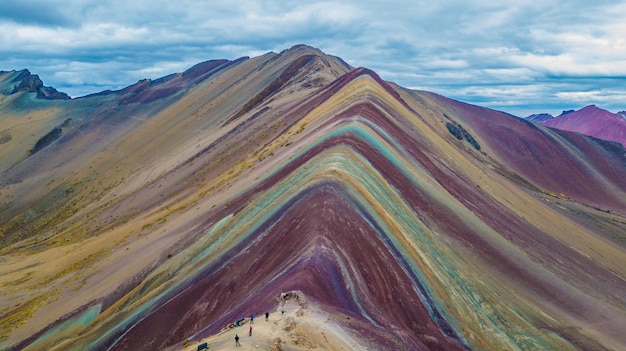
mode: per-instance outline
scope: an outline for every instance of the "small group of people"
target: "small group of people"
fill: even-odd
[[[236,347],[237,346],[241,346],[239,340],[240,339],[238,335],[236,333],[235,338]],[[250,315],[250,324],[253,324],[254,322],[254,314]],[[249,330],[249,335],[251,338],[253,328],[252,325],[250,325]],[[265,315],[265,320],[268,321],[269,319],[269,312],[266,312]],[[239,321],[237,321],[236,325],[239,326]]]

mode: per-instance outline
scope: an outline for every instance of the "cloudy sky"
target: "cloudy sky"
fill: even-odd
[[[626,108],[626,1],[549,0],[471,1],[466,0],[412,1],[389,0],[309,1],[269,0],[265,1],[121,0],[1,0],[0,5],[0,70],[28,69],[42,78],[45,83],[75,97],[108,89],[119,89],[143,78],[157,78],[170,73],[182,71],[196,63],[210,59],[260,55],[269,51],[278,52],[299,43],[311,45],[342,58],[352,65],[372,68],[385,79],[407,87],[432,91],[453,98],[523,116],[538,112],[560,113],[562,109],[577,109],[592,103],[616,113]]]

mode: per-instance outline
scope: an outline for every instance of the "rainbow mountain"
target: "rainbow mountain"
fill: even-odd
[[[180,345],[214,335],[240,317],[276,310],[277,295],[297,289],[345,334],[360,341],[354,350],[617,350],[626,345],[626,160],[623,145],[543,126],[504,113],[455,101],[429,92],[410,90],[381,79],[376,73],[302,44],[276,54],[203,62],[182,73],[139,82],[124,89],[70,99],[24,71],[0,72],[0,350],[95,350],[180,349]],[[319,349],[341,349],[324,338],[316,344]],[[299,350],[304,346],[286,343],[282,349]]]

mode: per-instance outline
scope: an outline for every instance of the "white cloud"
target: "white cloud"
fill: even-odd
[[[241,0],[236,2],[147,0],[70,1],[61,6],[46,2],[4,0],[0,5],[0,70],[28,68],[41,76],[45,83],[67,91],[73,96],[131,84],[142,78],[154,78],[187,68],[197,62],[210,59],[260,55],[270,50],[279,51],[300,42],[316,46],[330,54],[338,55],[354,66],[365,66],[375,70],[385,79],[407,86],[417,86],[455,98],[491,107],[513,107],[517,110],[562,107],[574,102],[607,103],[606,109],[625,109],[622,88],[626,83],[626,24],[617,14],[626,13],[626,3],[607,0],[597,0],[592,3],[583,0],[539,2],[528,0],[509,2],[469,2],[460,0],[420,1],[407,0],[315,1]]]
[[[560,99],[571,102],[578,103],[588,104],[589,101],[596,101],[600,103],[623,103],[626,99],[626,89],[622,90],[604,90],[582,91],[560,92],[556,93],[556,96]]]
[[[71,50],[93,48],[101,48],[119,45],[130,45],[136,43],[140,43],[149,38],[151,32],[146,28],[137,28],[124,26],[114,23],[97,23],[85,25],[79,28],[45,27],[7,23],[2,23],[0,29],[0,41],[4,45],[9,45],[16,49],[22,49],[34,54],[41,53],[63,53]]]
[[[430,60],[424,63],[423,66],[424,68],[435,69],[464,69],[470,67],[466,60],[460,59],[439,59],[435,58],[432,60]]]
[[[518,65],[545,72],[553,75],[562,76],[600,76],[607,77],[626,76],[626,57],[622,58],[599,61],[592,60],[591,57],[581,57],[581,55],[576,55],[572,53],[564,53],[559,55],[543,55],[527,54],[511,57],[511,61]]]

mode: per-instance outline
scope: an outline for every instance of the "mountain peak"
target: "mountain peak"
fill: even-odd
[[[284,50],[280,52],[280,54],[284,54],[298,52],[306,52],[310,54],[325,55],[320,49],[304,44],[297,44],[289,48]]]
[[[334,78],[336,78],[344,73],[353,69],[354,68],[339,57],[328,54],[317,48],[304,44],[297,44],[288,49],[281,51],[278,55],[285,57],[289,57],[293,56],[295,58],[303,56],[313,56],[319,58],[325,65],[330,67],[332,61],[341,66],[341,70],[343,73]]]
[[[310,55],[322,57],[336,57],[326,53],[322,50],[318,48],[304,44],[297,44],[289,48],[281,51],[280,51],[279,55]]]
[[[556,118],[537,122],[544,125],[558,129],[576,132],[587,135],[596,137],[600,139],[618,142],[626,146],[626,119],[619,115],[598,107],[593,104],[584,107],[576,111],[565,111]]]
[[[65,93],[57,91],[56,88],[44,86],[43,82],[38,75],[31,73],[27,68],[19,71],[0,71],[0,92],[5,95],[11,95],[19,92],[36,93],[37,98],[50,100],[61,99],[70,99],[70,97]]]
[[[590,115],[600,115],[611,116],[611,117],[615,116],[615,114],[607,110],[598,107],[594,104],[593,104],[586,106],[577,111],[574,112],[577,113],[582,113]]]
[[[576,111],[577,110],[571,109],[569,110],[563,110],[560,115],[559,115],[555,118],[561,117],[567,115]]]
[[[586,106],[580,109],[579,111],[607,111],[605,110],[600,108],[595,105],[596,104],[592,104],[587,106]]]

